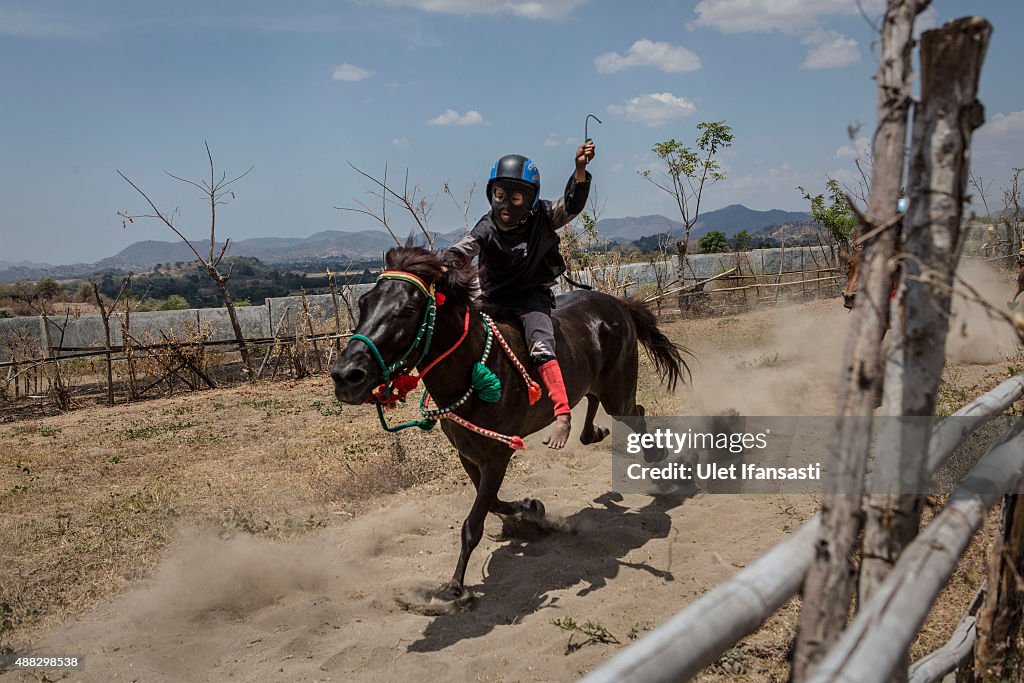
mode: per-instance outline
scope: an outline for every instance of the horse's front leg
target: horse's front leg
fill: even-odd
[[[463,463],[476,486],[476,496],[472,507],[462,526],[460,555],[454,574],[448,584],[438,593],[437,597],[446,600],[457,600],[465,596],[464,579],[470,556],[483,536],[484,522],[488,512],[492,511],[497,500],[497,494],[504,479],[509,457],[494,457],[477,468],[478,478],[474,478],[469,466],[474,464],[464,459]]]
[[[545,517],[545,508],[539,500],[528,498],[512,502],[506,501],[496,496],[490,512],[504,516],[509,516],[519,514],[535,517]],[[460,454],[460,462],[473,484],[475,489],[479,489],[480,481],[480,469],[477,465]]]

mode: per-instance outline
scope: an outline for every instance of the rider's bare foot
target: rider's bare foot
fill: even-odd
[[[560,449],[564,447],[568,440],[571,428],[571,417],[569,413],[556,416],[554,425],[548,435],[542,442],[552,449]]]

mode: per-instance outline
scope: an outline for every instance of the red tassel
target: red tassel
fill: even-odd
[[[440,292],[436,292],[434,296],[436,306],[441,306],[445,303],[446,298],[444,294]]]
[[[512,436],[510,443],[511,448],[515,450],[525,450],[526,448],[522,438],[518,436]]]
[[[532,405],[536,403],[542,396],[542,390],[539,384],[535,381],[531,381],[528,388],[529,404]]]
[[[416,388],[419,378],[411,375],[401,375],[396,377],[393,384],[395,390],[400,400],[404,398],[408,393]]]

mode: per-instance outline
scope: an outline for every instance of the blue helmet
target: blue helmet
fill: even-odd
[[[487,197],[490,202],[492,187],[497,180],[508,180],[523,184],[527,190],[532,191],[532,200],[529,208],[534,208],[539,200],[540,192],[540,175],[539,170],[533,161],[523,156],[514,154],[504,156],[495,162],[491,170],[487,187]]]

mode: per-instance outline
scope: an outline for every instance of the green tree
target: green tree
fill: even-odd
[[[734,234],[732,240],[733,248],[737,251],[745,251],[749,250],[753,242],[753,238],[748,231],[744,229]]]
[[[707,233],[699,238],[698,245],[703,253],[719,253],[729,251],[729,243],[725,234],[721,231],[715,230]]]
[[[713,122],[702,122],[696,126],[700,134],[696,142],[696,148],[687,147],[674,139],[658,143],[651,149],[665,167],[656,173],[649,169],[640,171],[640,175],[665,192],[672,196],[675,201],[684,225],[684,233],[677,246],[681,267],[684,263],[689,236],[700,215],[700,205],[703,192],[708,186],[726,177],[716,159],[718,153],[732,144],[734,138],[731,127],[723,121]]]
[[[824,193],[812,196],[802,187],[797,188],[810,203],[811,214],[815,222],[825,230],[830,239],[844,247],[849,247],[855,230],[857,226],[857,219],[850,207],[838,181],[829,178],[826,183],[826,188],[828,195],[828,204]]]
[[[184,310],[189,308],[189,303],[186,298],[178,294],[173,294],[168,296],[164,303],[160,305],[158,310],[166,311],[169,310]]]
[[[35,287],[35,292],[38,297],[45,300],[52,300],[58,298],[63,292],[62,286],[53,279],[47,278],[37,283]]]

